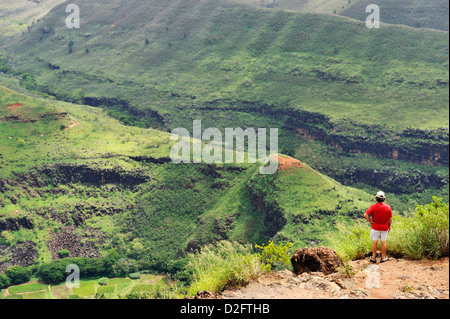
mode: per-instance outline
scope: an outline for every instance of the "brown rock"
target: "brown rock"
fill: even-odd
[[[222,297],[218,294],[213,292],[207,291],[199,291],[195,297],[193,298],[196,299],[222,299]]]
[[[326,275],[334,272],[336,268],[343,265],[342,259],[338,256],[336,252],[329,248],[322,246],[318,248],[310,248],[298,249],[291,258],[291,262],[293,266],[295,274],[301,274],[305,272],[321,272]]]

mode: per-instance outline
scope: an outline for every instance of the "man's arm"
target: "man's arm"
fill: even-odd
[[[373,222],[370,218],[369,214],[366,212],[364,215],[365,219],[371,224],[373,224]]]
[[[392,210],[390,209],[388,221],[389,225],[389,231],[390,231],[392,223],[392,222],[393,218],[392,220],[393,215],[392,214]]]

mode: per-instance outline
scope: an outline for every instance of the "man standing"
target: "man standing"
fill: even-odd
[[[371,236],[370,236],[373,241],[372,246],[372,256],[370,259],[371,262],[375,263],[377,262],[376,257],[379,239],[381,239],[381,247],[382,257],[380,261],[382,263],[387,261],[386,252],[386,245],[387,237],[391,227],[392,221],[392,211],[390,206],[384,203],[386,199],[385,193],[379,191],[376,196],[377,203],[371,206],[367,211],[364,216],[372,225]]]

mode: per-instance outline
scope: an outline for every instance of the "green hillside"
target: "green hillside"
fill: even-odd
[[[1,230],[0,245],[6,254],[0,265],[0,269],[7,267],[13,260],[26,267],[34,261],[47,262],[56,257],[60,249],[68,249],[72,257],[103,256],[113,246],[124,256],[138,261],[142,268],[164,269],[167,263],[190,250],[219,239],[233,239],[243,242],[264,243],[274,236],[302,245],[321,241],[321,233],[333,227],[333,222],[340,219],[349,220],[359,218],[371,201],[371,196],[361,191],[345,187],[313,170],[305,164],[286,169],[280,166],[280,172],[272,176],[261,176],[257,165],[240,165],[174,164],[168,159],[171,145],[168,134],[155,130],[125,126],[108,116],[99,108],[54,101],[22,94],[0,86],[0,131],[1,169],[0,182]],[[25,262],[16,258],[26,246],[30,255]],[[18,247],[18,251],[9,252],[8,246]]]
[[[449,31],[449,2],[445,0],[398,0],[394,1],[382,0],[376,3],[380,9],[380,17],[382,22],[393,24],[400,24],[418,28],[428,28],[440,30]],[[368,15],[365,11],[366,7],[374,2],[369,0],[358,0],[353,2],[350,6],[339,12],[340,15],[350,17],[358,20],[365,21]]]
[[[385,24],[379,29],[369,29],[355,14],[362,1],[283,0],[269,1],[237,0],[159,0],[71,1],[80,6],[81,29],[68,29],[65,25],[67,2],[49,0],[39,3],[10,2],[0,9],[0,18],[9,25],[0,38],[0,274],[11,265],[30,266],[36,272],[39,263],[46,270],[63,266],[62,256],[81,257],[87,272],[103,275],[98,268],[108,269],[108,276],[125,276],[137,270],[167,273],[186,281],[193,278],[186,267],[188,253],[220,240],[257,244],[292,242],[296,247],[317,246],[338,232],[337,225],[353,225],[373,201],[373,194],[384,189],[396,215],[407,215],[418,206],[432,202],[433,196],[449,198],[449,109],[448,32],[401,25]],[[277,128],[279,133],[279,170],[273,175],[259,175],[260,164],[176,164],[170,160],[172,130],[183,127],[193,134],[193,120],[202,120],[202,129],[217,128],[223,133],[227,128]],[[98,291],[97,282],[89,282],[87,297]],[[402,24],[414,14],[414,9],[397,20]],[[420,17],[430,22],[432,15],[420,13]],[[40,295],[51,292],[35,286]],[[392,12],[397,12],[403,3],[399,1]],[[353,19],[332,13],[342,11]],[[429,8],[436,8],[434,0],[429,2]]]
[[[387,27],[377,30],[366,29],[365,24],[334,17],[255,9],[221,1],[168,1],[169,5],[160,5],[160,1],[127,1],[120,6],[109,4],[97,9],[91,1],[78,0],[78,4],[83,8],[84,26],[79,29],[66,29],[64,6],[59,6],[10,47],[21,67],[33,71],[37,81],[50,92],[61,95],[84,96],[111,96],[124,98],[138,108],[170,112],[170,105],[184,103],[194,98],[204,101],[223,99],[263,102],[269,104],[278,103],[330,115],[334,119],[352,118],[365,123],[390,125],[398,129],[410,126],[421,128],[448,127],[448,71],[445,66],[448,62],[448,40],[446,34],[432,31],[417,31],[400,27]],[[169,91],[176,98],[164,98]],[[374,113],[387,115],[382,117],[373,117]]]
[[[232,0],[237,3],[267,8],[276,9],[295,11],[305,13],[310,12],[325,14],[331,14],[335,12],[343,9],[350,4],[348,0]]]
[[[103,107],[109,114],[126,124],[169,131],[177,127],[191,128],[193,119],[200,119],[209,127],[276,127],[280,129],[280,151],[308,163],[312,167],[346,184],[362,187],[372,192],[378,188],[388,188],[399,195],[422,193],[432,189],[425,197],[428,203],[434,191],[445,195],[448,184],[448,39],[444,32],[417,30],[400,26],[388,26],[375,30],[366,28],[364,23],[333,16],[299,13],[250,7],[226,1],[165,1],[127,1],[121,5],[109,3],[98,7],[88,1],[79,0],[84,23],[80,29],[65,29],[65,5],[58,6],[26,33],[7,43],[4,61],[11,66],[10,73],[31,73],[24,82],[29,89],[49,94],[66,101]],[[398,189],[398,185],[422,185],[415,188]],[[374,174],[381,170],[385,173],[375,178],[363,178]],[[349,177],[341,172],[360,171]]]
[[[27,27],[31,25],[44,16],[55,6],[65,1],[63,0],[40,0],[36,1],[22,0],[2,0],[0,11],[0,27],[3,36],[11,36],[27,31]]]

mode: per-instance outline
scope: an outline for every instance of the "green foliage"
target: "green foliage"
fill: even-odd
[[[37,282],[39,283],[24,284],[26,285],[20,285],[12,287],[9,288],[9,293],[12,294],[24,293],[35,292],[40,291],[45,289],[45,286],[41,283]]]
[[[73,264],[78,266],[80,270],[80,275],[84,278],[94,277],[103,275],[110,276],[116,273],[115,265],[117,265],[117,257],[112,253],[105,258],[88,258],[80,257],[60,259],[47,263],[42,264],[39,268],[38,273],[39,278],[43,280],[45,283],[52,284],[56,284],[64,282],[69,273],[66,273],[67,266]]]
[[[215,292],[219,292],[228,287],[245,285],[253,279],[256,279],[260,274],[262,270],[262,265],[257,255],[253,253],[252,246],[248,244],[242,245],[236,242],[222,241],[214,245],[208,245],[202,248],[201,252],[190,255],[190,261],[187,267],[192,268],[194,275],[194,280],[188,290],[188,295],[194,296],[198,291],[205,290]]]
[[[6,269],[4,274],[9,277],[11,285],[17,285],[25,283],[29,281],[31,277],[32,273],[30,269],[28,268],[23,267],[19,266],[13,266]]]
[[[255,245],[255,248],[261,250],[257,255],[264,266],[263,265],[263,270],[269,272],[280,267],[285,267],[290,264],[290,250],[294,244],[289,242],[284,244],[281,243],[277,245],[271,240],[266,246]]]
[[[9,277],[5,274],[0,274],[0,289],[6,288],[11,285],[11,281]]]
[[[141,277],[141,273],[139,272],[135,272],[137,273],[133,273],[129,274],[129,278],[135,280],[140,279]]]
[[[449,30],[449,23],[448,19],[449,13],[449,5],[447,1],[437,0],[430,0],[426,1],[416,0],[399,0],[395,1],[383,0],[379,0],[376,4],[380,7],[381,13],[381,21],[385,23],[394,24],[402,24],[417,28],[432,28],[447,31]],[[359,0],[353,5],[340,12],[339,14],[363,21],[365,21],[367,17],[367,13],[365,11],[366,6],[372,3],[370,0]]]
[[[335,226],[338,232],[331,232],[326,235],[326,241],[328,246],[334,250],[341,258],[345,262],[352,260],[361,259],[365,258],[366,254],[371,250],[372,241],[370,238],[370,225],[361,221],[353,223],[338,222]]]
[[[421,259],[426,258],[431,259],[435,259],[449,255],[449,205],[440,198],[433,197],[433,203],[423,206],[418,206],[415,213],[412,217],[402,217],[398,216],[394,217],[393,225],[389,240],[388,248],[388,252],[396,256],[402,256],[413,259]]]
[[[397,257],[401,257],[413,259],[435,259],[449,255],[449,205],[439,198],[434,197],[432,203],[424,206],[418,206],[416,212],[411,216],[394,216],[391,230],[388,237],[387,248],[387,253]],[[349,224],[341,223],[337,223],[336,227],[338,232],[329,233],[326,237],[327,245],[336,251],[341,258],[346,261],[364,258],[367,253],[371,251],[372,240],[370,238],[370,225],[362,221]]]
[[[115,277],[122,277],[135,272],[138,270],[138,266],[135,260],[124,258],[120,258],[112,267],[112,272]]]
[[[62,249],[58,251],[58,256],[63,259],[63,258],[67,258],[69,255],[70,253],[71,252],[66,249]]]
[[[99,285],[104,286],[108,285],[108,279],[107,277],[103,277],[99,279],[98,283]]]
[[[355,272],[353,268],[348,261],[343,264],[343,265],[336,268],[336,270],[342,277],[346,278],[350,278],[354,276],[355,274]]]

